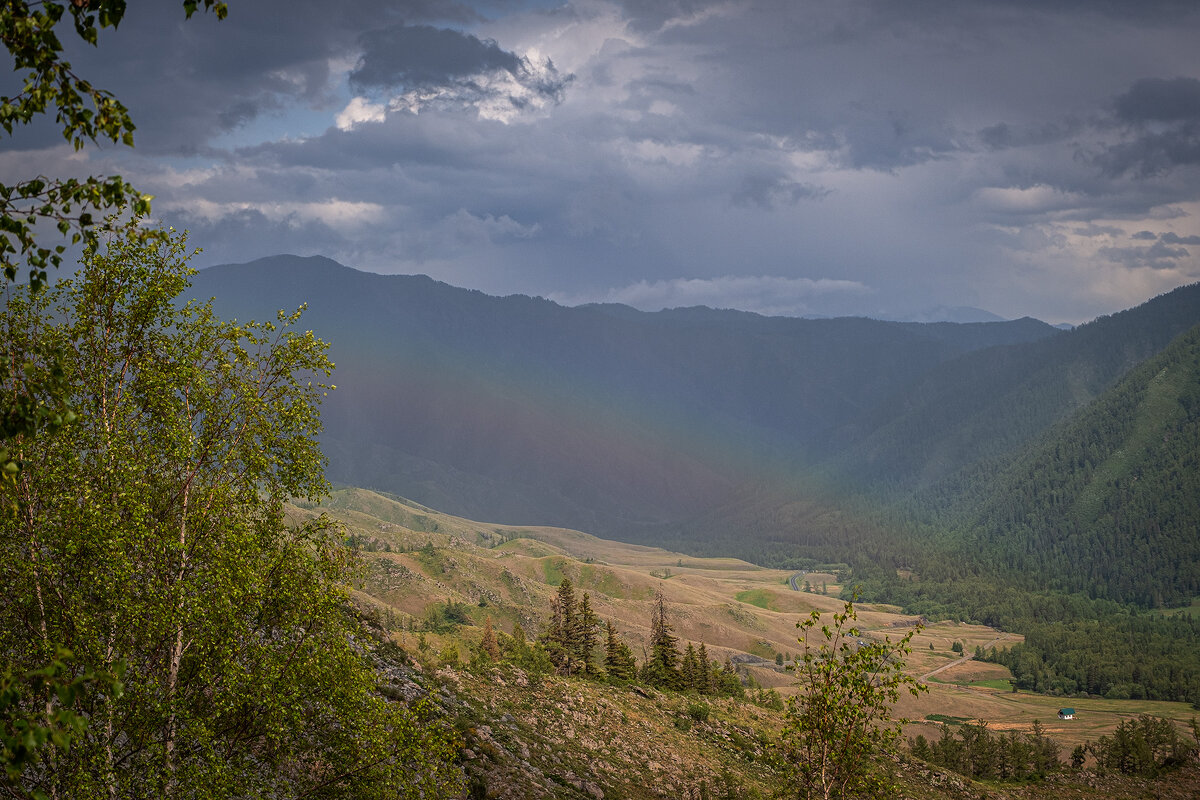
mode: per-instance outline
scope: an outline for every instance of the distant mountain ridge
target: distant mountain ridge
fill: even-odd
[[[494,297],[420,277],[365,274],[320,257],[275,256],[246,264],[210,267],[194,277],[193,297],[216,296],[219,314],[258,319],[308,302],[305,324],[331,343],[339,388],[326,403],[324,443],[333,480],[395,492],[455,513],[518,523],[563,524],[608,534],[683,519],[732,499],[749,485],[779,481],[840,451],[847,431],[859,430],[882,399],[902,392],[937,366],[982,349],[1025,344],[1064,334],[1033,319],[991,323],[899,323],[857,318],[809,320],[696,308],[648,313],[610,304],[570,308],[527,296]]]
[[[219,314],[259,318],[308,302],[305,323],[331,343],[338,387],[326,403],[324,444],[333,481],[391,491],[458,514],[521,524],[561,524],[615,536],[644,539],[671,530],[677,547],[744,529],[749,538],[783,536],[827,543],[850,523],[829,524],[826,511],[840,505],[837,494],[924,498],[923,504],[963,506],[965,495],[987,493],[986,481],[1054,426],[1085,409],[1125,375],[1200,320],[1200,286],[1185,287],[1136,307],[1065,332],[1030,318],[1000,323],[899,323],[857,318],[806,320],[696,307],[649,313],[614,304],[567,308],[537,297],[493,297],[421,277],[366,274],[325,259],[282,256],[204,270],[194,278],[193,296],[216,296]]]

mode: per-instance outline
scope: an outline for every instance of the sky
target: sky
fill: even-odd
[[[1200,5],[1192,0],[910,0],[567,0],[338,0],[231,0],[227,20],[199,13],[187,22],[178,2],[132,3],[118,30],[104,30],[95,49],[62,32],[74,69],[125,102],[137,126],[135,148],[89,147],[77,154],[46,124],[0,139],[0,177],[118,173],[154,197],[154,218],[189,233],[199,267],[285,253],[327,256],[351,267],[382,273],[420,274],[493,294],[529,294],[567,304],[620,301],[642,309],[702,305],[777,314],[935,318],[964,305],[1003,315],[1077,324],[1200,279]]]

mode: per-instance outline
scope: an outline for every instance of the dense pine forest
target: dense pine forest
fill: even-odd
[[[945,548],[946,558],[925,556],[913,581],[879,577],[870,592],[923,613],[948,612],[1026,633],[1027,643],[994,657],[1014,670],[1020,687],[1044,691],[1200,701],[1200,625],[1194,617],[1152,612],[1190,604],[1200,590],[1200,544],[1194,532],[1200,509],[1200,335],[1199,326],[1179,336],[1163,352],[1136,368],[1105,394],[995,475],[983,491],[965,491],[951,511],[940,513],[932,524],[946,533],[926,534],[932,545]]]

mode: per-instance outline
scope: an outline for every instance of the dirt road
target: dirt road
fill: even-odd
[[[949,668],[966,662],[974,659],[974,654],[967,654],[960,658],[943,665],[919,677],[920,681],[924,682],[933,676]],[[993,647],[1008,638],[1007,633],[994,639],[983,646],[985,650]]]

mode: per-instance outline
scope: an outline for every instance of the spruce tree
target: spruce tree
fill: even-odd
[[[606,623],[606,638],[605,669],[608,675],[613,681],[626,682],[634,680],[637,673],[635,660],[633,654],[628,645],[617,637],[615,626],[611,620]]]
[[[599,620],[591,607],[589,594],[585,592],[580,602],[576,621],[577,627],[577,646],[576,655],[582,663],[581,668],[585,673],[591,674],[595,672],[597,668],[593,664],[593,654],[598,641]]]
[[[677,689],[681,687],[682,679],[679,668],[680,656],[677,647],[677,637],[672,635],[672,627],[667,620],[665,598],[662,592],[657,591],[652,610],[651,631],[651,652],[643,670],[644,679],[650,684],[658,688]]]
[[[564,577],[552,605],[552,617],[550,626],[546,633],[541,637],[541,641],[558,673],[567,676],[573,674],[578,651],[579,625],[573,587],[569,579]]]
[[[700,684],[697,690],[704,694],[709,694],[713,692],[714,686],[712,675],[714,664],[710,662],[710,658],[705,643],[701,641],[697,654],[697,658],[700,674]]]
[[[701,670],[694,645],[690,641],[686,647],[682,662],[681,673],[683,689],[700,691],[702,682],[701,677]]]

